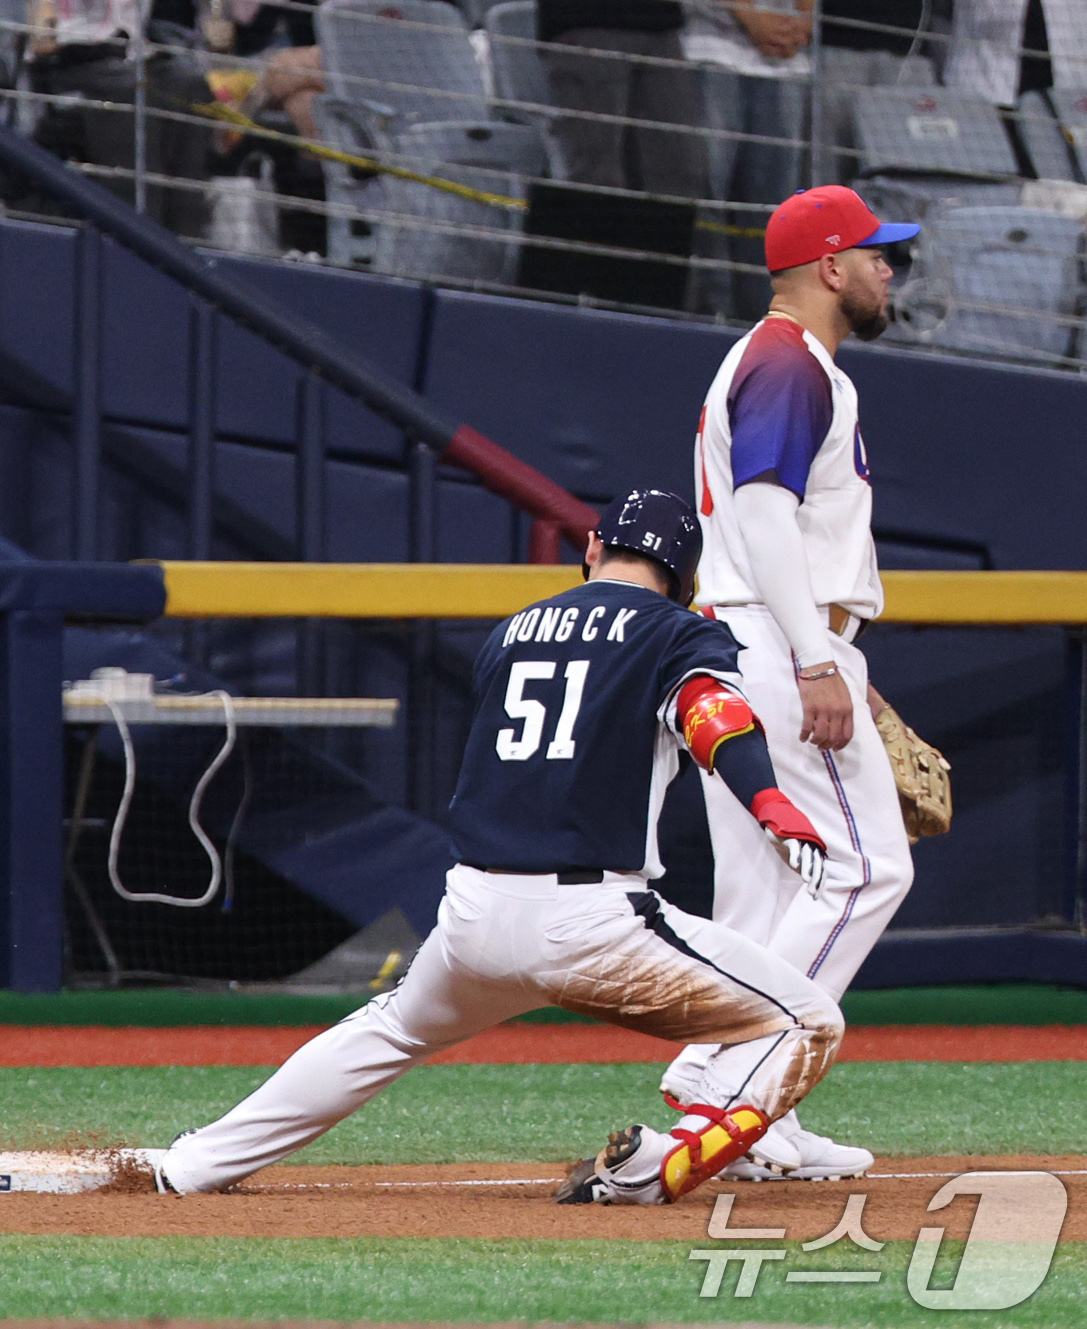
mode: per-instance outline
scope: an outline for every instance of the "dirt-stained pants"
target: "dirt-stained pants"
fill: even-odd
[[[220,1190],[311,1142],[426,1057],[520,1013],[554,1004],[665,1038],[723,1045],[705,1065],[696,1099],[721,1108],[747,1102],[776,1120],[807,1094],[832,1064],[843,1030],[836,1003],[791,965],[728,928],[684,913],[662,901],[639,875],[607,873],[601,884],[560,885],[554,874],[525,876],[484,872],[458,864],[450,873],[436,928],[421,947],[401,984],[309,1042],[259,1089],[217,1121],[174,1142],[162,1164],[166,1178],[179,1193]]]

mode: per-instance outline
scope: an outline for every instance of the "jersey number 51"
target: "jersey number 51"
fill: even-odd
[[[495,746],[499,758],[504,761],[526,761],[540,748],[548,710],[542,702],[523,696],[524,685],[531,680],[549,680],[554,678],[557,664],[553,661],[519,661],[512,664],[504,702],[505,713],[513,720],[524,720],[521,735],[518,739],[514,728],[503,728],[498,733]],[[562,705],[552,740],[547,746],[546,759],[572,759],[575,752],[574,727],[582,702],[585,681],[589,668],[590,660],[572,660],[567,663],[565,670],[565,687]]]

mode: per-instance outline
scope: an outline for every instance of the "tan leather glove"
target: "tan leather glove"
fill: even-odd
[[[952,813],[952,801],[949,775],[950,765],[940,752],[922,739],[904,723],[895,710],[888,704],[876,716],[876,725],[887,751],[898,790],[904,822],[912,845],[920,839],[946,833],[950,828]]]

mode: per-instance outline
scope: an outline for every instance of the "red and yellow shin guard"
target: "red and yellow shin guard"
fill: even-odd
[[[689,1131],[678,1125],[671,1133],[679,1142],[663,1159],[660,1175],[664,1202],[672,1202],[717,1174],[721,1169],[745,1154],[765,1133],[770,1123],[768,1117],[761,1111],[748,1105],[735,1106],[727,1110],[703,1104],[692,1104],[682,1109],[686,1116],[704,1117],[708,1124],[696,1131]]]

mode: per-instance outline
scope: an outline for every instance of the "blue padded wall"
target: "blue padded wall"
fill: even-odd
[[[112,419],[174,429],[186,427],[190,301],[182,288],[111,241],[104,241],[101,286],[103,412]],[[61,227],[6,221],[0,224],[0,361],[5,387],[17,387],[20,379],[67,397],[72,391],[72,293],[75,258],[75,232]],[[416,380],[426,304],[425,292],[413,283],[219,256],[214,260],[333,334],[409,385]],[[221,318],[219,328],[219,429],[222,433],[286,446],[294,442],[295,388],[300,374],[293,363],[252,334]],[[385,462],[400,462],[404,445],[399,431],[334,391],[327,405],[328,449]]]

